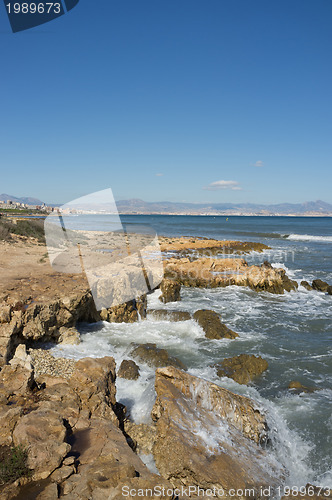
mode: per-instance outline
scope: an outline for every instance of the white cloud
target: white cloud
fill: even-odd
[[[164,175],[163,173],[156,173],[155,175],[158,177],[160,177]]]
[[[216,181],[211,183],[207,186],[203,187],[203,189],[212,191],[225,189],[236,190],[243,190],[237,181],[227,180],[229,181],[223,180],[219,180],[221,181]]]
[[[256,161],[253,165],[253,166],[258,167],[262,167],[264,166],[264,162],[260,160]]]

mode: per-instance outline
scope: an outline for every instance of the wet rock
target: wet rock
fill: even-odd
[[[332,286],[329,286],[327,289],[327,293],[330,295],[332,295]]]
[[[136,346],[130,354],[135,357],[152,367],[174,366],[181,369],[185,370],[188,368],[177,358],[169,355],[166,349],[158,348],[156,344],[150,343],[140,344]]]
[[[69,328],[74,327],[77,321],[97,321],[101,318],[95,309],[94,303],[90,292],[84,291],[67,297],[62,300],[58,298],[45,302],[35,303],[31,300],[26,299],[24,303],[19,301],[8,304],[5,309],[8,313],[8,306],[10,310],[10,314],[3,315],[4,322],[0,325],[0,353],[7,363],[13,357],[16,347],[20,344],[24,343],[30,345],[35,342],[58,342],[59,338],[59,331],[62,327]]]
[[[93,322],[103,320],[111,322],[134,322],[146,317],[146,310],[147,302],[146,295],[115,307],[97,312],[92,296],[90,291],[85,290],[61,299],[57,298],[44,302],[36,303],[27,297],[24,302],[18,301],[0,307],[0,355],[6,364],[13,357],[16,347],[20,344],[24,343],[31,346],[36,342],[60,342],[74,344],[79,343],[79,335],[75,327],[78,321]]]
[[[80,334],[76,328],[74,327],[69,328],[61,327],[59,330],[59,336],[58,343],[68,345],[76,345],[80,344]]]
[[[282,285],[285,291],[290,292],[290,291],[294,291],[298,289],[298,284],[295,280],[291,280],[286,274],[286,271],[282,269],[281,269],[277,271],[280,273],[282,280]]]
[[[291,381],[288,386],[288,388],[297,394],[304,393],[312,393],[320,389],[316,387],[308,387],[303,385],[298,381]]]
[[[196,237],[195,238],[187,237],[173,238],[159,237],[162,252],[176,252],[181,254],[179,255],[189,255],[195,252],[195,254],[201,254],[206,256],[210,256],[218,254],[249,253],[252,251],[261,252],[271,248],[266,245],[261,243],[253,242],[227,241]]]
[[[297,289],[297,282],[290,280],[287,276],[284,269],[277,269],[266,266],[248,265],[247,261],[238,258],[232,259],[222,258],[224,259],[202,258],[194,260],[187,258],[178,259],[172,258],[165,263],[165,276],[187,287],[204,287],[209,288],[224,287],[232,285],[242,286],[246,286],[257,292],[265,291],[270,293],[279,294],[283,294],[285,290],[289,291]]]
[[[181,288],[181,285],[176,281],[170,279],[164,278],[160,285],[160,289],[162,293],[158,299],[164,303],[172,302],[181,300],[180,292]]]
[[[314,281],[313,279],[312,285],[313,289],[317,291],[326,292],[328,291],[329,285],[328,283],[323,281],[320,279],[315,279]]]
[[[229,339],[233,339],[239,336],[238,334],[230,329],[224,324],[220,320],[219,315],[215,312],[211,310],[206,310],[202,309],[204,310],[199,310],[194,313],[193,317],[198,323],[204,331],[207,338],[212,339],[220,339],[224,338]]]
[[[257,494],[260,487],[264,485],[277,486],[282,470],[258,443],[266,437],[266,423],[262,414],[258,411],[256,403],[249,399],[232,393],[216,385],[185,373],[172,367],[156,369],[156,379],[155,386],[157,397],[151,416],[156,423],[157,432],[153,452],[157,468],[163,478],[170,480],[174,486],[186,486],[191,485],[206,489],[212,488],[227,491],[231,488],[254,488]],[[222,493],[216,497],[223,497]]]
[[[118,377],[130,380],[135,380],[139,377],[139,373],[140,374],[138,365],[133,361],[131,360],[123,360],[118,371],[117,375]]]
[[[300,285],[301,283],[301,287],[302,285],[306,290],[310,291],[314,289],[313,288],[308,282],[304,280],[305,281],[301,281]]]
[[[112,307],[108,309],[102,309],[100,313],[100,319],[107,322],[116,323],[132,323],[146,317],[146,313],[147,301],[146,295],[138,298],[116,306]]]
[[[148,313],[148,317],[151,317],[156,320],[163,320],[176,322],[181,321],[186,321],[191,319],[191,316],[189,312],[183,311],[170,311],[162,309],[159,309],[155,310],[149,310]]]
[[[259,356],[257,357],[253,355],[242,354],[236,357],[228,358],[224,359],[217,367],[217,375],[221,377],[226,376],[233,379],[235,381],[240,384],[247,384],[260,375],[268,368],[268,364],[266,360],[263,359]]]

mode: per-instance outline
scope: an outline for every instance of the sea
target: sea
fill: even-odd
[[[285,269],[289,277],[299,283],[298,290],[276,295],[265,292],[257,293],[245,287],[232,286],[214,289],[182,288],[180,302],[161,304],[158,289],[148,297],[149,308],[195,312],[199,309],[211,309],[220,314],[222,321],[240,336],[234,340],[209,340],[194,320],[178,322],[158,321],[150,318],[133,324],[110,324],[103,322],[79,325],[82,341],[79,346],[56,346],[51,349],[54,355],[71,358],[113,356],[118,364],[124,359],[131,359],[132,343],[154,343],[180,359],[188,366],[189,373],[213,382],[234,392],[254,399],[267,417],[270,438],[269,451],[287,472],[283,485],[299,489],[308,483],[332,489],[332,296],[316,291],[308,291],[300,285],[302,280],[309,281],[319,278],[332,284],[332,217],[227,216],[125,215],[120,217],[124,225],[148,225],[161,236],[184,236],[261,242],[272,248],[261,253],[255,252],[244,256],[250,266],[268,260],[275,267]],[[155,399],[154,382],[154,370],[140,362],[141,375],[136,382],[117,378],[117,400],[125,404],[132,419],[137,423],[150,422],[150,413]],[[225,358],[243,353],[259,355],[268,361],[269,368],[260,378],[248,386],[240,385],[228,378],[219,378],[213,365]],[[316,390],[310,393],[289,391],[288,384],[295,380]],[[106,216],[90,216],[90,227],[106,227]],[[154,470],[152,457],[142,457],[150,468]],[[223,437],[215,435],[216,443]]]

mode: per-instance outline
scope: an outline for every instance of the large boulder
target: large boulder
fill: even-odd
[[[82,407],[86,408],[91,413],[100,416],[116,403],[116,389],[115,385],[116,373],[115,360],[111,357],[105,357],[103,358],[84,358],[76,362],[73,374],[69,381],[69,385],[80,398]]]
[[[163,309],[153,309],[155,310],[150,310],[147,312],[148,316],[155,320],[164,320],[173,322],[186,321],[191,319],[191,315],[189,312],[183,311],[171,311]]]
[[[132,350],[131,355],[139,359],[151,367],[155,367],[174,366],[181,369],[186,370],[187,368],[184,363],[177,358],[169,355],[166,349],[156,347],[156,344],[150,343],[145,344],[139,344]]]
[[[110,422],[105,419],[91,418],[84,427],[74,432],[73,439],[72,453],[78,454],[80,466],[77,474],[71,475],[62,486],[63,496],[75,500],[102,500],[110,498],[121,498],[122,487],[131,484],[131,488],[138,489],[140,483],[150,487],[157,483],[158,477],[150,472],[137,455],[128,445],[124,434]],[[171,488],[170,483],[160,480],[166,487]]]
[[[132,360],[123,360],[118,371],[117,375],[118,377],[130,380],[135,380],[139,377],[140,373],[138,365]]]
[[[290,292],[290,291],[294,291],[298,289],[298,285],[297,281],[293,280],[292,280],[286,275],[286,271],[282,269],[279,269],[278,272],[280,273],[282,280],[282,285],[285,291]]]
[[[144,295],[128,302],[114,306],[108,309],[102,309],[100,312],[100,319],[107,322],[116,323],[132,323],[137,321],[146,317],[147,300],[146,295]]]
[[[304,287],[305,289],[309,291],[313,290],[313,288],[307,281],[303,280],[304,281],[301,281],[300,285]]]
[[[153,453],[156,464],[161,476],[170,481],[175,487],[184,486],[200,487],[204,490],[216,488],[216,498],[224,498],[231,489],[236,490],[250,488],[254,490],[253,497],[258,498],[261,486],[279,484],[282,467],[258,444],[267,437],[267,425],[264,417],[252,400],[232,393],[216,385],[190,375],[172,367],[157,369],[155,386],[157,397],[151,416],[156,423],[156,440],[153,447]],[[244,494],[234,493],[234,498],[243,498]]]
[[[329,287],[329,284],[326,282],[320,279],[314,279],[312,283],[312,288],[317,291],[327,292]]]
[[[309,387],[302,384],[301,382],[297,381],[291,381],[288,386],[288,389],[297,394],[306,393],[312,393],[318,390],[320,389],[316,387]]]
[[[198,323],[204,331],[207,338],[212,339],[222,339],[224,338],[229,339],[233,339],[239,336],[238,334],[230,329],[224,324],[221,321],[218,314],[211,310],[206,310],[202,309],[204,310],[199,310],[194,313],[193,317]]]
[[[169,279],[164,278],[160,285],[160,289],[162,293],[158,299],[164,303],[172,302],[181,300],[180,292],[181,288],[181,285],[176,281]]]
[[[32,361],[31,357],[27,352],[25,344],[21,344],[17,346],[14,357],[9,361],[9,364],[13,367],[17,365],[18,365],[27,370],[32,370]]]
[[[0,373],[0,401],[4,402],[11,396],[24,396],[28,393],[34,388],[35,384],[33,370],[31,369],[27,369],[19,364],[14,364],[14,366],[8,365],[3,367]]]
[[[55,469],[59,467],[63,459],[67,454],[71,447],[66,441],[67,430],[62,417],[58,412],[48,409],[38,409],[21,417],[13,432],[13,441],[16,446],[20,445],[28,450],[28,467],[34,471],[34,479],[38,480],[47,478]]]
[[[58,343],[64,344],[67,345],[76,345],[80,344],[80,334],[76,328],[74,327],[69,328],[61,327],[59,330],[59,336]]]
[[[221,377],[226,376],[231,378],[235,381],[240,384],[247,384],[260,375],[268,368],[268,362],[259,356],[257,357],[253,355],[243,354],[235,357],[229,358],[225,358],[217,367],[217,375]]]

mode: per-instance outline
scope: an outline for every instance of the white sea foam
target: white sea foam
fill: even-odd
[[[328,406],[332,399],[331,380],[328,375],[329,349],[319,348],[318,340],[325,332],[329,332],[329,322],[332,316],[332,302],[330,297],[318,292],[308,292],[301,288],[299,292],[280,295],[257,293],[244,287],[231,286],[226,288],[208,290],[200,289],[181,289],[181,302],[162,304],[159,300],[160,290],[148,296],[149,308],[187,311],[191,313],[201,308],[212,309],[219,313],[223,322],[241,336],[235,341],[206,339],[203,330],[192,320],[178,322],[147,320],[132,324],[112,324],[100,322],[94,325],[82,325],[82,343],[77,346],[57,346],[52,348],[52,353],[59,356],[76,358],[114,356],[118,367],[123,359],[131,359],[132,343],[155,343],[187,364],[190,373],[221,385],[234,392],[252,397],[266,411],[270,429],[274,457],[290,472],[286,484],[302,486],[308,482],[328,486],[331,478],[331,472],[327,464],[329,453],[328,444],[322,434],[328,434],[332,427]],[[117,400],[127,406],[133,420],[137,423],[150,422],[150,413],[155,400],[154,381],[154,369],[135,359],[140,367],[140,377],[135,382],[117,378]],[[258,390],[253,387],[240,386],[231,379],[217,377],[216,370],[213,365],[224,358],[243,353],[259,354],[269,360],[269,369],[257,383]],[[191,427],[195,435],[203,440],[211,451],[227,438],[227,427]],[[288,392],[287,387],[290,380],[303,380],[304,385],[318,385],[322,390],[316,393],[297,396]],[[210,403],[206,400],[206,411]]]
[[[332,242],[332,236],[311,235],[305,234],[291,234],[286,237],[286,239],[296,241],[307,241],[326,242]]]
[[[144,454],[140,453],[139,456],[142,461],[147,467],[150,471],[151,472],[159,475],[159,472],[156,466],[154,458],[152,454]]]

